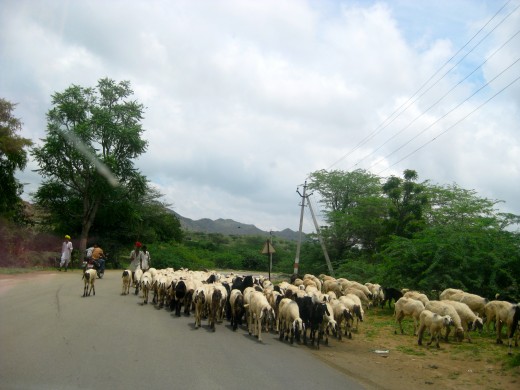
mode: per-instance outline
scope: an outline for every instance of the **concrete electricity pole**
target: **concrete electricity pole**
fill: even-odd
[[[301,247],[302,235],[303,220],[305,203],[307,200],[310,209],[317,235],[325,257],[327,265],[329,271],[331,276],[335,277],[331,262],[324,242],[321,236],[319,226],[316,219],[315,215],[308,197],[313,194],[308,195],[306,192],[307,185],[305,180],[305,184],[303,186],[303,194],[300,193],[298,188],[297,191],[302,198],[299,231],[299,239],[298,241],[293,273],[298,275],[299,265],[299,260]]]

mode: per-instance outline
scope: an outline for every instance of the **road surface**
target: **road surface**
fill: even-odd
[[[134,295],[121,296],[121,271],[107,271],[104,278],[96,280],[96,295],[82,298],[83,284],[80,270],[69,272],[49,272],[11,276],[3,274],[0,280],[0,389],[7,389],[126,389],[219,389],[226,390],[259,389],[363,389],[362,385],[312,356],[305,346],[280,342],[275,334],[263,334],[263,342],[259,342],[242,328],[233,333],[227,321],[217,325],[215,333],[209,331],[205,320],[201,329],[194,329],[194,316],[177,318],[168,311],[156,309],[152,304],[142,305],[142,299]]]

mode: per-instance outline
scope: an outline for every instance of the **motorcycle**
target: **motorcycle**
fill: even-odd
[[[99,278],[101,279],[104,275],[105,267],[105,260],[102,258],[98,260],[90,259],[92,258],[88,258],[83,261],[83,272],[84,272],[89,269],[95,269],[98,277]]]

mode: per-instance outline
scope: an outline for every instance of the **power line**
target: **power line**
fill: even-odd
[[[449,90],[434,103],[419,115],[414,118],[411,122],[385,141],[384,143],[367,155],[362,158],[355,164],[347,170],[351,170],[357,166],[362,162],[368,158],[373,155],[390,141],[402,133],[420,118],[430,111],[432,109],[461,84],[475,73],[479,69],[484,65],[496,54],[514,38],[519,34],[520,34],[520,30],[519,30],[514,34],[505,42],[491,54],[479,65],[475,69],[462,79],[458,82]],[[481,87],[477,92],[481,90]],[[515,64],[513,63],[510,67]]]
[[[520,80],[520,76],[512,81],[503,88],[488,99],[473,110],[465,116],[452,125],[429,141],[423,144],[419,147],[390,166],[384,169],[378,173],[378,175],[396,165],[412,155],[423,148],[427,145],[433,142],[438,138],[443,135],[473,114],[501,93],[519,80]],[[517,60],[515,63],[519,61]]]
[[[460,61],[440,78],[415,100],[411,101],[419,92],[429,84],[431,80],[457,56],[467,46],[489,25],[512,0],[509,0],[474,34],[472,38],[468,41],[449,59],[431,76],[427,79],[415,93],[404,103],[395,110],[370,134],[358,143],[351,151],[344,155],[326,169],[329,169],[336,165],[369,141],[387,127],[411,106],[416,101],[426,93],[460,63],[463,60]],[[461,59],[464,59],[470,53],[493,31],[500,25],[514,12],[520,7],[519,5],[505,17],[480,41]],[[401,110],[404,106],[405,108]]]

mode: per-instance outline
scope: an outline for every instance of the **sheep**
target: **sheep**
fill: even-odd
[[[353,299],[351,295],[347,296],[343,296],[339,297],[339,301],[345,305],[349,310],[352,315],[356,317],[356,331],[358,328],[359,322],[363,322],[364,316],[364,312],[362,308],[360,303],[358,303]]]
[[[441,294],[441,300],[448,300],[461,302],[466,304],[474,313],[479,314],[482,318],[485,314],[484,306],[489,302],[489,300],[478,295],[474,294],[467,293],[461,290],[453,289],[445,289]]]
[[[460,343],[464,338],[464,331],[459,314],[457,312],[454,307],[442,301],[431,300],[425,305],[425,309],[429,310],[435,313],[442,315],[448,315],[452,318],[455,328],[455,337]],[[449,326],[445,328],[446,330],[445,340],[448,341],[448,337],[451,330]]]
[[[440,315],[429,310],[424,309],[420,315],[420,322],[418,334],[418,345],[422,345],[422,340],[425,329],[428,328],[431,338],[427,345],[430,346],[434,339],[436,340],[436,347],[440,348],[439,344],[441,332],[443,328],[447,328],[451,325],[453,325],[453,319],[448,315]]]
[[[143,274],[143,271],[139,268],[134,272],[133,279],[133,283],[135,287],[135,295],[139,295],[138,294],[140,287],[140,281]]]
[[[402,319],[407,316],[411,317],[413,319],[414,325],[413,335],[415,336],[419,322],[421,313],[425,308],[424,304],[421,301],[410,298],[405,297],[401,297],[394,305],[394,312],[396,320],[400,328],[401,334],[405,334],[402,325]],[[397,330],[393,331],[397,334]]]
[[[242,318],[244,314],[244,297],[242,293],[237,289],[233,289],[230,294],[231,316],[231,324],[233,331],[236,331],[237,327],[242,324]]]
[[[383,295],[384,297],[381,303],[381,307],[382,309],[387,301],[388,303],[388,307],[391,308],[391,301],[394,300],[394,307],[396,301],[403,296],[403,293],[397,289],[392,287],[383,287]]]
[[[250,300],[250,304],[245,304],[244,307],[248,306],[249,312],[249,317],[248,324],[249,334],[257,337],[260,342],[262,341],[261,335],[262,325],[262,321],[265,320],[268,322],[275,319],[274,310],[272,309],[263,293],[256,291],[251,293]]]
[[[144,300],[143,299],[143,304],[148,304],[149,294],[149,293],[152,288],[152,275],[147,271],[142,274],[139,284],[140,282],[140,288],[141,288],[143,292],[143,296]]]
[[[509,314],[507,322],[508,328],[508,355],[512,355],[512,341],[516,331],[519,326],[520,318],[520,305],[515,305],[512,309]],[[519,346],[518,345],[518,332],[515,341],[515,347]]]
[[[283,341],[284,337],[286,341],[289,340],[290,344],[293,344],[295,337],[297,342],[300,342],[300,338],[301,332],[304,328],[303,322],[300,316],[298,304],[295,301],[289,300],[282,308],[279,312],[279,320],[281,321],[281,325],[279,335],[279,339]]]
[[[291,302],[296,302],[289,298],[282,298],[278,303],[278,308],[277,327],[278,331],[281,335],[283,332],[284,324],[280,315],[286,305]],[[300,305],[299,307],[299,312],[300,310]]]
[[[486,329],[489,334],[489,326],[491,322],[496,321],[495,330],[499,320],[496,315],[497,311],[507,310],[513,305],[506,301],[492,300],[485,305],[484,310],[484,316],[486,320]]]
[[[367,296],[363,291],[358,289],[354,287],[351,287],[344,289],[344,295],[352,294],[357,296],[360,300],[363,305],[368,309],[370,306],[371,302]]]
[[[342,325],[344,322],[344,335],[350,339],[352,339],[351,326],[352,320],[353,322],[353,317],[350,311],[343,303],[338,300],[332,300],[331,303],[335,321],[337,322],[338,328],[338,332],[337,336],[340,341],[342,338]]]
[[[513,319],[516,308],[518,306],[506,301],[492,301],[487,304],[485,309],[486,313],[486,323],[489,330],[489,322],[494,318],[496,322],[496,344],[503,344],[501,332],[503,324],[506,324],[508,331],[508,336],[513,333],[511,327],[513,324]]]
[[[89,269],[84,272],[82,279],[84,280],[84,288],[83,297],[90,296],[91,291],[95,297],[95,287],[94,285],[97,274],[96,270],[92,269]]]
[[[450,299],[449,297],[453,295],[457,295],[464,294],[464,291],[459,289],[449,288],[447,288],[441,292],[439,296],[440,300],[445,300]]]
[[[414,299],[420,301],[425,305],[429,302],[429,298],[424,294],[417,291],[408,291],[402,295],[404,296],[402,297]]]
[[[331,316],[333,314],[328,311],[327,303],[313,303],[312,308],[310,320],[310,335],[311,343],[313,346],[315,341],[318,350],[320,346],[320,341],[322,337],[323,331],[321,328],[325,315]]]
[[[383,291],[381,286],[378,284],[369,283],[365,283],[365,285],[370,291],[372,295],[372,304],[373,306],[377,306],[383,301],[384,297]]]
[[[337,321],[335,319],[332,305],[328,302],[325,302],[326,308],[323,318],[323,320],[320,326],[320,334],[325,334],[325,345],[328,345],[328,339],[330,330],[336,338],[339,332],[340,333]]]
[[[122,274],[122,294],[120,295],[128,295],[131,283],[132,273],[131,271],[127,269],[128,270],[124,270]]]
[[[195,307],[195,329],[199,328],[201,325],[201,320],[204,313],[205,304],[206,300],[205,288],[201,286],[196,289],[193,296],[193,303]]]
[[[208,323],[211,330],[215,331],[215,325],[219,311],[221,310],[222,295],[222,291],[220,289],[214,288],[211,293],[209,302],[209,306]]]
[[[448,300],[444,300],[444,302],[454,307],[460,317],[462,326],[469,342],[471,342],[471,338],[469,332],[471,330],[475,330],[477,329],[482,330],[483,326],[483,322],[481,318],[476,315],[469,307],[466,303],[459,302]]]

